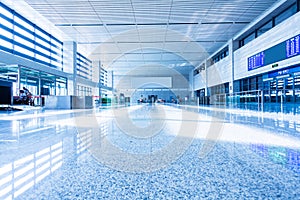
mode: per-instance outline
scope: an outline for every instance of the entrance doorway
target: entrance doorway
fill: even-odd
[[[151,103],[155,103],[157,100],[158,96],[156,95],[148,95],[148,102]]]

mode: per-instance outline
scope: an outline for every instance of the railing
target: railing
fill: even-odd
[[[210,104],[215,105],[224,106],[232,108],[238,108],[255,110],[262,111],[267,111],[290,112],[295,112],[292,110],[298,110],[300,105],[300,90],[294,90],[293,94],[289,94],[287,90],[253,90],[251,91],[238,92],[229,94],[218,94],[210,96]]]

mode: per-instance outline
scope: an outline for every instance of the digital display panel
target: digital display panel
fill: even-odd
[[[274,72],[270,72],[268,75],[269,78],[274,77],[280,76],[284,75],[289,74],[289,69],[285,69],[283,70],[276,71]]]
[[[265,54],[264,52],[260,52],[260,53],[254,55],[248,58],[248,71],[261,67],[265,65]]]
[[[275,45],[265,50],[250,57],[248,57],[248,71],[262,67],[271,64],[284,60],[291,57],[300,55],[300,35],[297,35],[285,41]]]
[[[299,47],[299,43],[300,35],[298,35],[286,41],[286,56],[287,58],[298,55],[300,54]]]
[[[300,66],[296,66],[292,67],[286,68],[271,72],[268,73],[268,78],[278,77],[279,76],[290,74],[296,73],[300,72]]]

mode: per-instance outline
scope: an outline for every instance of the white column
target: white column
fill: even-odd
[[[63,56],[64,60],[63,59],[64,65],[64,72],[66,72],[72,74],[72,77],[68,79],[68,95],[77,95],[77,83],[76,79],[77,69],[77,56],[76,58],[77,52],[77,44],[73,41],[65,41],[63,46],[64,50]]]
[[[194,80],[194,75],[193,77],[194,69],[190,72],[189,77],[189,85],[191,93],[191,98],[193,99],[195,97],[194,92],[195,94]]]
[[[208,65],[207,64],[208,60],[206,58],[205,65],[205,96],[208,96],[209,95],[208,90],[208,70],[207,69]]]
[[[233,81],[234,83],[234,55],[233,44],[233,40],[230,40],[228,44],[228,48],[230,61],[231,65],[230,74],[229,89],[229,94],[232,94],[233,92],[234,86]]]

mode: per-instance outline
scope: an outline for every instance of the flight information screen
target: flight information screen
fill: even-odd
[[[300,35],[298,35],[286,41],[286,56],[287,58],[298,55],[300,54],[299,47],[299,43]]]
[[[300,55],[300,48],[299,50],[300,42],[300,35],[297,35],[283,42],[277,44],[269,48],[250,57],[248,57],[248,71],[252,70],[271,64],[284,60],[291,57]]]
[[[260,52],[260,53],[254,55],[248,58],[248,71],[261,67],[265,65],[265,54],[264,52]]]

